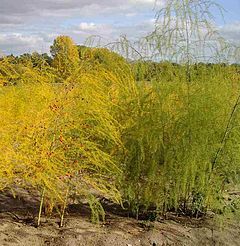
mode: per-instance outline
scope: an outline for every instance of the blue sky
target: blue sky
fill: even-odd
[[[105,40],[110,41],[117,39],[121,35],[127,35],[130,39],[144,36],[154,29],[154,18],[155,14],[154,5],[155,0],[0,0],[0,52],[6,54],[18,54],[35,51],[42,52],[47,52],[55,37],[59,35],[68,35],[72,37],[76,43],[82,44],[85,39],[91,35],[101,35]],[[223,22],[218,12],[213,11],[214,16],[216,16],[216,25],[222,35],[226,38],[240,44],[240,0],[215,0],[226,9],[225,16],[225,22]],[[158,0],[158,8],[164,4],[164,0]]]
[[[216,2],[223,6],[225,10],[224,14],[226,23],[231,23],[236,21],[240,21],[240,0],[217,0]],[[220,23],[222,23],[222,18],[221,17],[216,19]]]

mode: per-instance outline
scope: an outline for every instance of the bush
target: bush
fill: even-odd
[[[70,69],[69,64],[59,73],[36,54],[34,61],[14,62],[6,58],[0,60],[0,80],[8,86],[0,87],[0,113],[1,117],[0,138],[0,190],[21,188],[41,194],[38,225],[43,205],[51,212],[54,207],[60,214],[62,223],[64,212],[71,199],[79,202],[83,198],[87,198],[93,212],[92,219],[97,222],[105,216],[98,197],[104,197],[116,203],[123,203],[136,217],[145,213],[152,217],[171,211],[198,216],[210,210],[219,213],[232,210],[225,203],[225,190],[230,186],[239,184],[240,171],[239,152],[239,83],[240,79],[239,66],[216,64],[179,65],[168,62],[160,63],[143,62],[130,64],[122,57],[105,49],[82,49],[81,53],[81,59]],[[234,200],[230,206],[238,208],[238,201]],[[53,83],[59,80],[63,83]]]
[[[69,77],[65,83],[59,85],[46,83],[30,85],[25,84],[15,87],[3,88],[0,97],[0,112],[3,117],[3,121],[0,129],[2,154],[0,158],[1,171],[0,184],[1,189],[17,186],[29,190],[33,188],[43,192],[45,198],[51,202],[51,206],[58,205],[64,207],[68,197],[74,195],[74,198],[81,196],[89,197],[93,190],[106,197],[120,203],[120,195],[115,186],[114,176],[120,172],[111,155],[111,151],[121,144],[119,126],[112,113],[114,92],[111,85],[106,82],[106,75],[112,79],[114,74],[108,74],[99,67],[97,71],[88,67]]]
[[[187,79],[177,77],[171,81],[162,79],[152,82],[139,83],[137,95],[128,100],[122,113],[123,120],[126,124],[122,137],[126,151],[119,153],[119,163],[123,163],[123,175],[120,185],[125,201],[129,204],[129,208],[137,215],[153,209],[157,213],[163,214],[172,210],[193,215],[204,214],[209,208],[216,211],[224,207],[224,201],[223,196],[226,183],[234,179],[236,183],[240,168],[238,159],[239,153],[237,139],[238,111],[233,115],[234,119],[229,130],[227,140],[222,141],[232,111],[239,95],[239,83],[237,78],[232,79],[236,74],[228,67],[224,69],[220,68],[216,65],[214,69],[198,66],[201,76],[192,77],[192,82],[188,84]],[[225,146],[215,164],[213,164],[220,147]],[[186,68],[182,67],[183,74]]]

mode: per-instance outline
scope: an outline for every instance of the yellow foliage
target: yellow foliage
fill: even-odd
[[[2,123],[0,130],[0,143],[2,154],[0,158],[0,189],[15,185],[28,189],[32,187],[39,190],[46,189],[45,196],[55,204],[64,203],[67,190],[71,187],[70,194],[74,192],[80,195],[88,196],[91,189],[97,190],[105,196],[120,203],[120,195],[114,184],[113,176],[120,172],[111,155],[111,150],[121,145],[120,134],[121,127],[114,117],[112,110],[116,105],[113,99],[109,101],[117,93],[112,89],[114,83],[116,88],[121,87],[121,83],[113,73],[107,76],[105,68],[96,72],[91,69],[82,70],[68,78],[65,84],[53,84],[44,82],[33,85],[24,83],[20,86],[6,88],[0,95],[0,111]],[[37,77],[32,70],[28,71],[36,81]],[[112,86],[108,86],[111,80]]]
[[[161,71],[162,77],[154,70],[158,64],[153,63],[154,80],[146,74],[147,82],[140,76],[134,76],[131,66],[124,58],[106,49],[87,49],[80,62],[77,48],[69,37],[61,36],[55,40],[51,50],[53,57],[52,67],[36,54],[32,55],[33,60],[15,63],[7,58],[0,60],[0,83],[4,85],[0,89],[0,190],[16,187],[20,187],[29,190],[37,190],[42,194],[41,205],[45,203],[50,212],[55,207],[61,214],[62,219],[69,197],[76,199],[82,196],[90,198],[90,207],[97,209],[102,216],[104,214],[97,199],[93,197],[93,191],[116,202],[121,203],[121,195],[126,199],[133,211],[138,211],[142,206],[145,210],[154,205],[162,213],[172,209],[181,209],[182,204],[195,211],[219,206],[218,193],[228,176],[230,167],[239,176],[239,159],[237,123],[239,119],[238,114],[232,123],[230,140],[226,142],[226,154],[222,155],[216,170],[212,171],[212,159],[221,145],[221,139],[231,111],[239,93],[239,73],[233,68],[223,68],[191,67],[192,84],[186,83],[186,67],[162,63]],[[98,221],[99,215],[94,213],[93,217]],[[140,81],[136,82],[134,77],[141,77]],[[64,83],[53,83],[57,81]]]
[[[57,70],[62,78],[65,79],[69,76],[70,76],[73,71],[78,67],[80,60],[77,47],[76,46],[71,38],[67,36],[60,36],[55,39],[53,44],[51,47],[51,53],[53,57],[53,59],[52,66],[57,69]]]

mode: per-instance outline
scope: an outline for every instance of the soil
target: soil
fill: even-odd
[[[130,218],[124,214],[118,213],[116,207],[106,206],[106,221],[97,225],[90,223],[90,211],[86,204],[78,205],[70,205],[67,211],[63,227],[59,228],[59,221],[58,217],[54,216],[50,218],[43,216],[41,226],[36,228],[36,220],[39,200],[35,200],[27,193],[18,197],[14,198],[11,193],[6,192],[0,194],[0,246],[16,245],[29,246],[38,246],[42,245],[57,246],[149,246],[172,245],[200,246],[207,245],[232,245],[240,246],[240,222],[227,221],[222,229],[217,226],[211,218],[195,219],[184,217],[179,217],[173,214],[168,214],[168,218],[163,219],[156,222],[152,222]]]

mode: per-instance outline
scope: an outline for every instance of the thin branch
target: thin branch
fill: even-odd
[[[224,144],[228,135],[230,131],[229,130],[235,113],[237,109],[237,107],[240,101],[240,93],[235,103],[229,118],[227,124],[223,137],[221,141],[221,144],[218,150],[217,151],[212,163],[212,171],[215,168],[218,158],[222,151],[224,147]]]

